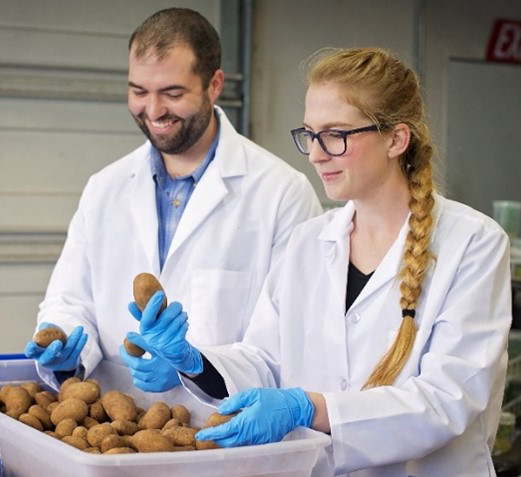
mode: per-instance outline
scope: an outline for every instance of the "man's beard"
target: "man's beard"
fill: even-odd
[[[188,118],[181,118],[175,115],[166,115],[160,118],[162,120],[178,121],[180,128],[177,132],[169,136],[161,135],[152,135],[146,124],[144,117],[144,113],[134,117],[136,123],[155,148],[161,152],[167,154],[181,154],[188,150],[199,140],[206,130],[210,122],[213,111],[208,95],[206,93],[203,97],[203,103],[199,111]]]

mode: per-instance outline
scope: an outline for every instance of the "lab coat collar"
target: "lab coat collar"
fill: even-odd
[[[228,188],[225,182],[226,178],[241,176],[247,174],[247,161],[242,139],[230,122],[221,108],[215,106],[214,110],[219,117],[220,125],[220,138],[216,150],[214,158],[197,184],[188,203],[172,241],[164,267],[164,271],[168,266],[169,259],[184,242],[209,215],[228,193]],[[135,152],[136,158],[135,167],[130,176],[131,181],[130,206],[136,225],[136,229],[141,241],[153,272],[159,277],[158,224],[155,194],[155,184],[151,173],[150,164],[152,160],[152,144],[148,141]]]
[[[337,296],[338,310],[337,312],[339,316],[343,316],[345,312],[345,301],[347,282],[347,273],[349,257],[349,235],[353,228],[352,220],[355,212],[354,203],[348,202],[344,207],[327,212],[331,217],[318,236],[318,240],[321,242],[326,263],[326,267],[333,288]]]
[[[319,235],[319,240],[324,241],[325,258],[332,282],[343,304],[344,303],[347,285],[347,269],[349,261],[350,247],[350,234],[353,228],[352,220],[355,212],[354,203],[348,202],[343,208],[330,212],[333,216]],[[410,213],[405,220],[395,241],[373,274],[352,305],[351,309],[357,306],[390,281],[396,279],[401,267],[405,242],[409,228],[408,224]],[[431,241],[434,240],[441,212],[441,203],[444,199],[436,193],[433,193],[435,204],[433,209],[434,229]],[[395,286],[399,286],[398,279]]]
[[[228,178],[243,176],[247,173],[247,165],[246,154],[243,148],[242,139],[231,124],[223,111],[219,107],[215,107],[215,111],[219,118],[221,131],[214,158],[196,185],[180,221],[169,250],[164,267],[165,271],[168,267],[169,259],[189,237],[208,217],[212,212],[224,199],[229,192],[228,186],[226,182]]]

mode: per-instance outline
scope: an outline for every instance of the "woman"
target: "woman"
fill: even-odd
[[[431,162],[433,149],[426,125],[418,80],[413,71],[390,53],[379,49],[336,50],[317,60],[309,71],[303,127],[292,131],[299,150],[308,156],[321,178],[330,200],[347,201],[346,205],[296,227],[283,260],[267,278],[244,341],[227,349],[194,349],[185,341],[186,319],[178,303],[172,305],[156,320],[162,296],[153,297],[142,315],[132,306],[133,314],[141,320],[142,340],[182,372],[192,374],[192,381],[182,378],[186,385],[202,398],[231,396],[219,406],[222,413],[242,412],[222,426],[201,431],[196,437],[226,446],[277,441],[299,424],[331,434],[334,475],[402,477],[409,476],[494,476],[491,453],[500,411],[507,359],[506,346],[511,317],[508,238],[494,221],[471,208],[443,198],[434,191]]]

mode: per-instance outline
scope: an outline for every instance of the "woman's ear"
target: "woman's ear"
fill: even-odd
[[[390,136],[391,142],[390,146],[388,150],[388,154],[390,158],[400,157],[406,150],[409,144],[411,135],[410,129],[408,125],[404,123],[398,123],[393,129]]]

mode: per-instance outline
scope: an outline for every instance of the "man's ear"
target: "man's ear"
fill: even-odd
[[[390,145],[388,150],[388,154],[390,158],[400,157],[406,150],[410,142],[411,133],[408,125],[404,123],[400,123],[393,127],[390,137]]]
[[[221,94],[224,84],[224,73],[222,69],[217,69],[214,74],[210,81],[208,88],[208,94],[213,105]]]

